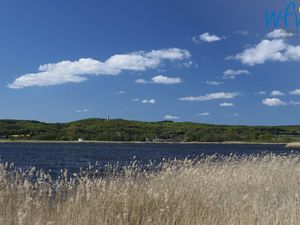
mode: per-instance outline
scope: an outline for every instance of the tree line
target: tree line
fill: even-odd
[[[110,120],[97,118],[83,120],[65,123],[45,123],[37,121],[19,120],[0,120],[0,138],[12,140],[32,140],[75,141],[79,139],[101,141],[130,141],[153,142],[213,142],[236,141],[278,142],[300,141],[300,126],[244,126],[222,125],[203,124],[199,123],[166,121],[152,122],[131,121],[119,119]]]

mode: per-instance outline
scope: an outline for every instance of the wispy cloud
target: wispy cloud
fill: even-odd
[[[121,95],[122,95],[127,93],[128,92],[122,90],[117,92],[115,93]]]
[[[163,118],[166,120],[177,120],[180,118],[177,116],[167,115]]]
[[[235,31],[234,34],[241,35],[248,35],[249,33],[249,31],[245,30],[237,30],[239,31]]]
[[[140,84],[145,84],[148,82],[144,79],[137,79],[136,78],[135,83]]]
[[[186,101],[207,101],[219,99],[231,99],[236,97],[240,95],[240,93],[236,92],[219,92],[215,93],[212,93],[201,96],[197,96],[193,97],[194,96],[188,97],[183,97],[179,98],[179,100]]]
[[[156,102],[156,100],[152,98],[153,99],[144,99],[135,98],[131,99],[131,101],[136,102],[140,102],[144,104],[155,104]]]
[[[147,104],[155,104],[156,102],[156,100],[154,99],[145,99],[141,100],[142,103]]]
[[[266,95],[268,93],[265,91],[258,91],[260,92],[255,92],[256,95]]]
[[[298,106],[299,104],[300,106],[300,102],[292,101],[288,102],[292,105]]]
[[[80,109],[75,111],[78,113],[85,113],[90,111],[87,109]]]
[[[193,37],[193,41],[198,44],[198,43],[205,42],[216,42],[221,40],[225,38],[224,37],[220,37],[216,35],[208,33],[208,32],[201,34],[197,36],[195,36]]]
[[[246,75],[251,73],[247,70],[237,70],[229,69],[223,72],[224,77],[223,75],[224,80],[225,79],[234,79],[237,77],[235,76],[246,74]]]
[[[197,64],[195,64],[190,60],[191,61],[184,62],[180,64],[179,63],[179,67],[191,68],[193,66],[197,67]]]
[[[208,85],[217,86],[222,84],[222,82],[214,81],[206,81],[207,86]]]
[[[202,113],[198,113],[195,115],[200,116],[210,116],[212,114],[208,112],[204,112]]]
[[[235,104],[231,103],[223,102],[225,103],[221,103],[220,106],[223,107],[233,107],[234,105]]]
[[[172,61],[177,60],[183,60],[191,57],[191,56],[188,50],[176,48],[169,48],[171,49],[154,50],[147,52],[142,51],[129,53],[130,54],[121,54],[113,55],[104,62],[89,58],[83,58],[76,61],[63,61],[56,63],[41,65],[37,73],[31,73],[23,75],[15,79],[12,83],[8,84],[9,88],[17,89],[34,86],[46,86],[63,84],[68,83],[79,83],[88,80],[88,75],[93,75],[97,76],[102,75],[117,75],[124,71],[144,71],[148,69],[156,69],[161,65],[163,61],[168,60]]]

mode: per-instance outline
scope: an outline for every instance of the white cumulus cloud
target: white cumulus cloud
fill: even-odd
[[[205,33],[198,35],[200,36],[195,36],[194,35],[193,40],[195,43],[208,42],[214,42],[222,40],[225,37],[220,37],[216,35],[208,33],[209,32],[205,32]]]
[[[169,85],[182,83],[182,79],[178,77],[169,77],[161,75],[156,75],[158,76],[152,77],[150,81],[146,81],[145,79],[139,79],[135,80],[135,83],[140,84],[148,84],[146,83],[153,84],[160,84]]]
[[[188,97],[183,97],[179,98],[179,100],[186,101],[206,101],[218,99],[231,99],[236,97],[240,95],[240,93],[236,92],[218,92],[216,93],[212,93],[201,96],[197,96],[193,97],[194,96]]]
[[[294,36],[294,34],[292,33],[290,33],[282,29],[277,29],[273,30],[272,32],[270,32],[266,35],[268,38],[275,39],[279,39],[286,38]]]
[[[271,40],[263,40],[258,44],[254,46],[244,50],[244,51],[234,56],[227,57],[227,59],[233,59],[238,60],[245,64],[252,66],[258,64],[263,64],[267,61],[281,62],[292,61],[300,61],[300,45],[295,46],[288,44],[285,40],[281,39],[275,39]]]
[[[76,61],[63,61],[56,63],[51,63],[39,66],[39,72],[22,75],[15,79],[12,83],[8,84],[9,88],[17,89],[34,86],[46,86],[70,83],[79,83],[87,80],[89,75],[93,75],[97,76],[102,75],[117,75],[124,71],[144,71],[148,69],[154,69],[159,67],[165,59],[170,61],[187,59],[191,57],[190,53],[186,49],[171,48],[170,49],[154,50],[147,52],[142,51],[125,54],[120,54],[114,55],[104,61],[101,61],[89,58],[83,58]]]
[[[166,120],[176,120],[180,118],[177,116],[167,115],[163,118]]]
[[[267,98],[263,100],[262,103],[266,105],[271,107],[278,106],[283,106],[287,104],[287,103],[277,98]]]
[[[293,95],[300,95],[300,89],[298,89],[291,91],[290,94]]]
[[[177,77],[169,77],[161,75],[157,75],[159,76],[156,76],[151,79],[153,83],[160,84],[177,84],[182,82],[181,78]]]
[[[244,74],[249,74],[251,73],[247,70],[235,70],[229,69],[223,72],[224,77],[223,75],[224,80],[225,79],[235,79],[236,76]]]
[[[273,96],[283,96],[286,94],[282,92],[277,90],[273,90],[270,95]]]

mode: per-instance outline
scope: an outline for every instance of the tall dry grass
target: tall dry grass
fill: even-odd
[[[37,171],[33,168],[23,171],[11,168],[7,165],[0,164],[0,225],[148,225],[236,225],[240,224],[247,225],[287,225],[300,224],[300,156],[283,156],[267,155],[262,157],[246,157],[238,158],[234,156],[227,157],[220,160],[215,157],[208,157],[196,160],[177,160],[164,162],[159,170],[142,171],[135,163],[120,173],[110,167],[106,169],[107,173],[104,177],[93,177],[90,172],[83,172],[79,175],[74,175],[72,179],[68,179],[66,172],[58,179],[54,181],[45,173]]]

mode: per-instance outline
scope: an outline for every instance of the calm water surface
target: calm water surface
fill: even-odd
[[[165,158],[177,158],[196,157],[202,154],[212,155],[217,154],[227,155],[232,153],[242,155],[259,154],[265,152],[272,152],[276,154],[288,154],[291,150],[286,149],[284,145],[238,144],[150,144],[103,144],[77,143],[71,144],[51,143],[0,143],[0,156],[2,161],[7,162],[12,162],[19,167],[35,166],[40,169],[56,171],[66,168],[72,171],[76,171],[81,167],[87,166],[89,162],[94,163],[97,161],[102,165],[109,163],[113,164],[118,162],[122,165],[131,161],[134,157],[143,163],[153,160],[158,162]]]

